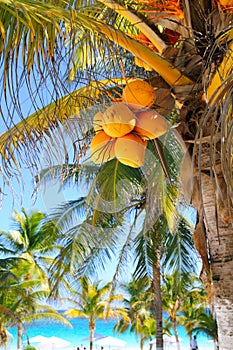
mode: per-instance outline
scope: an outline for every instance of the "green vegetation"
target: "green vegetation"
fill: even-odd
[[[63,299],[74,305],[63,314],[69,318],[78,317],[84,317],[89,320],[90,340],[90,347],[92,349],[96,320],[100,318],[104,319],[111,318],[116,319],[115,331],[121,333],[129,329],[140,338],[140,346],[142,350],[146,340],[151,340],[156,335],[157,307],[158,300],[154,296],[161,293],[162,302],[161,309],[169,314],[169,318],[164,320],[164,325],[161,330],[161,334],[170,333],[173,327],[178,342],[177,325],[185,325],[187,332],[190,337],[195,330],[205,332],[217,341],[216,322],[207,311],[207,295],[200,280],[194,278],[194,272],[186,267],[181,276],[178,272],[181,266],[172,263],[172,266],[177,266],[173,275],[165,275],[158,284],[156,283],[153,262],[161,264],[161,271],[166,270],[165,266],[166,260],[169,268],[171,253],[163,253],[170,259],[165,259],[163,264],[152,254],[147,256],[153,261],[147,265],[152,272],[151,277],[147,276],[142,268],[145,262],[143,250],[137,242],[141,240],[140,235],[136,240],[136,246],[138,254],[138,261],[135,272],[135,278],[123,285],[119,285],[119,281],[115,274],[113,281],[106,284],[96,281],[92,282],[86,276],[77,279],[68,265],[64,275],[58,277],[58,281],[50,284],[48,276],[54,263],[53,258],[47,259],[48,250],[39,249],[51,236],[51,231],[56,232],[53,243],[56,247],[56,251],[65,249],[58,243],[60,239],[58,227],[49,225],[50,219],[44,220],[45,216],[37,211],[29,215],[23,210],[22,214],[18,213],[13,216],[18,224],[20,220],[19,231],[1,232],[1,252],[9,256],[2,260],[1,273],[0,294],[1,316],[1,344],[5,344],[7,340],[6,330],[16,324],[18,328],[18,346],[22,346],[22,336],[27,333],[27,324],[37,319],[52,318],[69,326],[68,320],[46,304],[46,301],[51,300],[57,296],[54,286],[59,289],[62,284],[63,288]],[[43,275],[41,265],[35,268],[36,257],[40,251],[40,261],[43,261]],[[29,253],[29,240],[34,248],[30,250],[30,260],[25,252],[26,248]],[[27,241],[28,245],[18,244],[23,240],[16,240],[16,236],[25,238],[23,242]],[[120,288],[122,294],[115,294],[116,288]],[[192,238],[188,235],[183,242],[187,241]],[[175,234],[171,239],[177,239]],[[179,253],[173,251],[173,256]],[[54,281],[58,275],[54,274]],[[31,242],[41,242],[36,244]],[[81,244],[76,242],[77,246]]]
[[[232,195],[233,191],[232,158],[233,153],[232,122],[233,101],[232,96],[233,48],[232,1],[214,0],[147,1],[67,0],[0,0],[0,64],[1,68],[0,151],[0,195],[4,197],[5,189],[15,187],[18,194],[22,174],[27,169],[33,179],[38,179],[44,159],[50,169],[55,165],[55,172],[62,184],[74,178],[80,184],[87,186],[87,196],[61,205],[42,225],[44,215],[40,213],[15,213],[16,231],[1,233],[1,291],[0,344],[6,344],[6,329],[12,321],[19,326],[19,347],[26,317],[49,298],[63,298],[64,289],[70,298],[79,288],[79,279],[86,275],[94,280],[95,265],[102,269],[115,253],[119,253],[112,286],[114,292],[123,268],[128,266],[129,252],[137,260],[133,278],[149,278],[153,299],[151,310],[156,326],[157,348],[163,348],[162,302],[169,315],[169,322],[176,334],[176,325],[187,317],[187,333],[191,335],[192,331],[209,328],[214,339],[218,338],[220,350],[231,350],[233,327],[233,258]],[[97,133],[92,122],[97,112],[102,112],[111,104],[122,101],[123,90],[133,77],[145,80],[153,91],[154,102],[150,109],[161,115],[169,130],[162,136],[140,142],[146,159],[137,169],[122,164],[112,155],[96,166],[90,162],[90,145]],[[203,263],[200,278],[208,295],[209,306],[218,323],[205,312],[205,293],[195,291],[196,281],[187,282],[186,274],[193,275],[194,243]],[[186,204],[195,207],[197,213],[195,227],[191,229],[181,214]],[[142,347],[144,339],[154,332],[153,322],[145,327],[136,319],[135,328],[140,334]],[[194,295],[203,304],[201,308],[194,304]],[[126,161],[136,154],[134,146]],[[73,280],[77,283],[75,289],[69,284]],[[114,137],[109,142],[114,145],[118,141]],[[192,318],[200,320],[194,327]]]

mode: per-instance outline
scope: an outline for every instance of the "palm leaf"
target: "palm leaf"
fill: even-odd
[[[100,96],[104,94],[105,89],[111,85],[125,82],[121,79],[111,79],[98,82],[94,81],[88,85],[81,88],[38,111],[23,120],[9,130],[0,135],[0,151],[3,161],[3,169],[7,170],[14,164],[19,169],[16,159],[22,156],[22,149],[28,151],[25,161],[27,163],[31,161],[35,164],[36,160],[39,164],[38,150],[44,142],[45,145],[43,149],[53,155],[53,159],[60,158],[60,156],[66,157],[67,147],[63,134],[68,133],[73,145],[79,138],[83,139],[83,148],[86,143],[86,134],[92,127],[92,120],[95,110],[83,112],[87,107],[93,105]]]
[[[128,10],[127,9],[127,8],[113,1],[100,0],[104,5],[112,9],[116,12],[120,14],[121,16],[129,21],[139,30],[147,37],[158,50],[161,53],[165,50],[167,46],[166,45],[162,40],[146,23],[141,21],[141,19],[132,12]]]
[[[130,204],[130,198],[135,194],[140,192],[140,187],[143,188],[143,181],[144,181],[142,173],[139,169],[129,167],[121,163],[116,159],[114,159],[102,165],[99,171],[93,184],[89,195],[87,200],[89,204],[91,203],[94,210],[94,220],[93,225],[95,221],[95,214],[103,212],[104,213],[116,213],[124,208]]]
[[[165,239],[165,244],[166,250],[163,259],[163,265],[165,268],[165,273],[169,273],[175,270],[180,272],[178,273],[185,273],[189,271],[196,271],[196,267],[197,255],[195,248],[194,242],[192,238],[192,229],[186,219],[182,217],[179,217],[179,221],[175,231],[173,234],[168,233]]]

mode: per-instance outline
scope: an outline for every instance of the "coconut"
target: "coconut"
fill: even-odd
[[[150,107],[153,105],[156,95],[155,89],[148,83],[145,81],[141,79],[136,79],[129,82],[128,83],[125,87],[123,91],[122,97],[122,101],[127,103],[130,104],[133,109],[140,109],[146,107]]]
[[[115,154],[117,159],[122,163],[131,167],[137,168],[143,165],[144,163],[145,151],[147,143],[147,141],[142,140],[140,136],[131,133],[116,139],[115,148]]]
[[[133,130],[136,123],[136,119],[134,113],[123,103],[115,103],[115,104],[106,109],[102,117],[103,129],[107,135],[111,136],[112,137],[120,137],[125,135],[129,133]]]
[[[147,109],[136,114],[136,125],[134,129],[134,131],[138,134],[144,139],[153,139],[158,137],[166,133],[168,129],[168,125],[164,118],[158,113],[155,110],[151,109]]]
[[[116,139],[114,139],[110,137],[103,131],[99,131],[93,138],[90,145],[90,156],[92,161],[97,164],[103,163],[108,161],[114,158],[115,156],[114,148]]]
[[[94,129],[96,132],[101,131],[103,129],[102,124],[102,114],[103,113],[99,112],[97,113],[96,113],[93,119],[93,123]]]

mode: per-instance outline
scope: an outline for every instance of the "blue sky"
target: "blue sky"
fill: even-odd
[[[46,186],[39,189],[36,199],[36,202],[33,196],[33,191],[32,178],[30,178],[26,171],[21,173],[24,175],[25,186],[24,190],[23,197],[20,196],[20,189],[17,194],[17,183],[13,185],[16,192],[14,196],[9,189],[5,194],[4,199],[0,213],[0,230],[7,231],[14,228],[14,225],[11,216],[13,210],[16,210],[20,212],[22,207],[28,212],[32,210],[40,210],[41,212],[48,213],[58,205],[67,200],[76,199],[82,195],[85,195],[82,188],[77,188],[77,186],[73,186],[72,188],[63,189],[59,191],[59,185],[57,182],[51,183],[48,182]],[[116,263],[115,257],[113,257],[112,262],[108,262],[107,266],[105,271],[98,271],[98,278],[106,282],[110,281],[115,271]],[[129,279],[132,269],[132,265],[130,264],[125,272],[124,278]]]
[[[25,185],[22,193],[22,190],[17,183],[14,183],[14,189],[15,193],[13,194],[10,189],[6,187],[4,192],[5,194],[0,212],[0,230],[7,230],[11,228],[11,215],[13,210],[21,211],[22,206],[28,213],[31,210],[39,210],[46,213],[50,212],[54,208],[59,204],[69,199],[74,199],[79,197],[81,193],[78,189],[74,187],[71,189],[63,190],[59,191],[59,185],[54,180],[54,183],[48,183],[46,187],[42,187],[40,188],[36,197],[33,194],[33,190],[32,179],[26,173],[22,172],[24,179]]]

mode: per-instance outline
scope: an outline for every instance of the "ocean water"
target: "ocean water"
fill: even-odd
[[[56,336],[70,342],[69,346],[62,349],[67,350],[76,350],[77,347],[81,347],[81,343],[88,350],[89,348],[89,340],[88,320],[81,318],[76,318],[69,320],[72,325],[72,329],[57,322],[45,320],[38,321],[30,324],[25,324],[28,337],[31,338],[35,336],[40,335],[47,337]],[[105,347],[104,350],[129,350],[136,349],[140,350],[140,340],[133,334],[128,332],[123,334],[114,333],[113,328],[115,324],[115,320],[110,320],[106,321],[102,320],[97,320],[95,333],[104,336],[112,336],[127,342],[126,346],[124,348],[110,347]],[[197,337],[199,348],[199,350],[214,350],[214,344],[203,334],[199,334]],[[178,327],[179,336],[180,340],[181,350],[190,350],[189,343],[189,339],[185,332],[184,327]],[[17,331],[15,327],[8,330],[13,335],[13,341],[8,344],[7,350],[17,350]],[[169,344],[165,343],[165,350],[172,350],[177,349],[177,344]],[[144,350],[149,350],[149,343],[145,343]],[[100,346],[94,345],[93,350],[100,350]],[[26,344],[26,335],[24,335],[23,344]],[[31,343],[31,345],[38,346],[38,343]],[[155,344],[152,349],[156,349]]]

